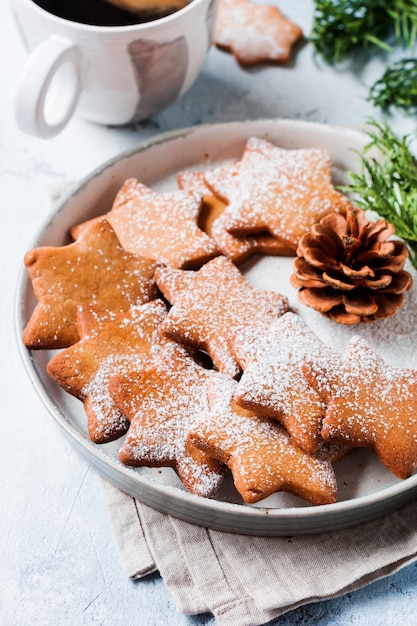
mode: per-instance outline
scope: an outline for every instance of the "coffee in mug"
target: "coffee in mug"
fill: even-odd
[[[164,17],[185,6],[188,2],[179,0],[168,4],[164,2],[159,2],[149,3],[150,7],[145,9],[145,2],[142,3],[142,7],[134,11],[128,11],[105,0],[84,0],[80,3],[73,0],[31,0],[38,6],[48,12],[60,18],[84,24],[100,26],[126,26],[146,22]]]

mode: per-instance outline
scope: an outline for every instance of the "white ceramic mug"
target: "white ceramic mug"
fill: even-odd
[[[75,111],[84,118],[96,123],[108,125],[121,125],[146,118],[159,112],[183,94],[193,83],[197,77],[210,46],[216,0],[192,0],[188,5],[172,14],[152,21],[128,26],[98,26],[75,22],[58,17],[41,8],[31,0],[11,0],[20,33],[30,54],[16,93],[15,112],[18,125],[26,133],[45,138],[53,137],[65,127]]]

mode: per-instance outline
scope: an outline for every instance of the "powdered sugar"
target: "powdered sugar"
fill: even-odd
[[[188,430],[195,418],[208,410],[208,403],[206,393],[206,383],[212,373],[198,366],[185,349],[175,344],[166,346],[152,369],[142,369],[136,374],[131,374],[127,377],[118,375],[111,383],[112,395],[118,405],[129,418],[131,425],[125,440],[120,450],[120,457],[124,463],[132,465],[172,466],[189,490],[200,495],[209,496],[219,487],[222,475],[221,467],[205,454],[186,445]]]
[[[243,351],[245,365],[244,372],[236,392],[236,399],[240,405],[277,419],[283,424],[300,447],[310,452],[316,451],[322,442],[320,433],[326,406],[307,382],[301,371],[301,363],[314,357],[330,358],[333,352],[324,345],[298,316],[292,313],[287,313],[271,325],[267,333],[259,337],[250,337],[250,341],[245,341],[245,337],[237,333],[233,339],[236,351]]]
[[[325,361],[314,360],[302,368],[310,383],[329,404],[323,424],[323,435],[328,441],[339,444],[345,443],[352,446],[363,446],[373,448],[387,468],[402,479],[412,474],[417,465],[417,372],[413,370],[393,367],[384,363],[383,359],[376,353],[362,337],[354,336],[349,342],[344,358],[333,364]]]
[[[291,440],[286,432],[275,422],[234,408],[233,401],[238,383],[220,374],[215,374],[210,383],[209,391],[211,410],[207,415],[202,414],[191,426],[190,437],[192,441],[208,450],[208,452],[228,464],[232,471],[236,486],[246,501],[255,502],[276,491],[283,489],[302,496],[314,503],[334,502],[336,490],[336,482],[331,465],[328,461],[303,453]]]
[[[89,432],[92,439],[101,442],[118,436],[127,430],[127,422],[110,398],[107,387],[110,376],[118,371],[126,371],[135,364],[142,363],[143,359],[152,360],[166,341],[159,333],[159,327],[166,314],[166,307],[159,299],[137,307],[132,307],[128,312],[117,314],[110,312],[97,311],[89,307],[83,307],[79,314],[83,338],[78,342],[55,356],[48,364],[48,373],[65,389],[83,400],[88,417]]]
[[[156,193],[134,179],[129,179],[124,185],[118,194],[111,211],[106,217],[113,227],[125,249],[173,267],[193,267],[214,256],[217,252],[215,242],[199,228],[197,222],[201,204],[201,194],[185,191]]]
[[[214,36],[214,42],[221,48],[231,50],[242,65],[249,65],[266,61],[277,61],[284,62],[288,60],[292,46],[302,34],[301,28],[286,19],[274,5],[256,4],[247,0],[221,0],[215,25]]]
[[[208,186],[220,197],[229,204],[224,213],[227,218],[226,227],[231,233],[240,234],[268,231],[283,241],[295,247],[301,235],[308,231],[310,226],[331,210],[337,211],[346,206],[347,199],[334,189],[331,180],[331,161],[328,153],[322,150],[304,149],[288,151],[274,146],[268,142],[252,137],[247,143],[243,157],[233,165],[221,167],[207,172],[205,179]]]
[[[310,308],[302,305],[298,300],[296,291],[291,285],[289,280],[293,270],[293,259],[272,257],[265,256],[246,262],[241,268],[246,278],[251,284],[263,289],[270,289],[286,296],[290,310],[297,313],[307,324],[312,331],[329,347],[343,354],[350,339],[355,335],[361,335],[381,355],[388,364],[400,367],[406,367],[417,370],[417,290],[415,286],[405,294],[405,301],[403,307],[392,317],[365,324],[350,326],[339,324],[331,320]],[[406,268],[413,277],[414,285],[417,285],[417,272],[408,264]]]
[[[207,351],[218,369],[234,377],[239,374],[239,369],[229,347],[227,338],[230,331],[239,328],[252,327],[260,333],[268,328],[272,321],[281,315],[287,308],[286,299],[271,291],[261,291],[254,288],[247,282],[233,263],[224,257],[217,257],[205,265],[197,273],[179,273],[166,268],[158,268],[155,277],[158,285],[166,297],[173,305],[162,327],[162,332],[174,339]]]

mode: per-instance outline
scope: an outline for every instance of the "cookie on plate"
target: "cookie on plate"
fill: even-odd
[[[194,171],[190,170],[179,173],[177,177],[178,184],[181,189],[187,189],[199,192],[204,199],[199,221],[200,227],[215,241],[220,253],[232,260],[237,265],[243,263],[247,258],[255,254],[262,254],[274,256],[294,256],[294,250],[269,233],[263,233],[238,237],[228,232],[225,226],[224,212],[227,204],[211,193],[204,180],[204,171]]]
[[[229,232],[237,236],[260,233],[267,231],[290,247],[295,251],[301,236],[310,230],[312,225],[331,212],[345,213],[346,209],[351,203],[342,193],[336,190],[332,182],[332,164],[330,156],[326,150],[314,149],[299,149],[289,150],[280,148],[265,140],[252,136],[247,142],[242,158],[233,164],[221,166],[205,173],[205,182],[214,194],[228,204],[224,213],[225,227]]]
[[[159,327],[167,313],[165,305],[161,300],[155,300],[138,307],[132,307],[129,311],[117,314],[97,310],[87,306],[81,307],[78,313],[78,322],[81,339],[75,344],[55,355],[47,364],[47,371],[53,380],[69,393],[81,400],[84,404],[87,420],[90,439],[96,443],[104,443],[118,438],[128,430],[129,422],[112,400],[108,390],[108,383],[110,376],[151,361],[167,341],[159,332]]]
[[[191,424],[188,437],[189,442],[225,464],[231,469],[235,486],[245,502],[254,503],[278,491],[286,491],[301,497],[313,504],[328,504],[336,501],[337,493],[336,480],[330,459],[305,453],[291,439],[285,430],[274,420],[257,416],[252,412],[241,408],[233,400],[238,382],[222,374],[216,373],[207,384],[211,411],[202,415]]]
[[[124,250],[109,223],[102,218],[84,230],[76,242],[64,246],[54,247],[50,246],[36,248],[26,253],[24,260],[38,302],[23,332],[23,343],[31,349],[55,349],[69,346],[79,339],[76,316],[78,306],[90,304],[100,308],[117,312],[128,310],[133,305],[140,305],[156,297],[154,278],[155,262]]]
[[[305,451],[311,453],[317,451],[324,441],[321,435],[322,424],[327,406],[307,381],[301,370],[302,363],[309,358],[318,357],[329,359],[333,357],[333,351],[323,343],[300,317],[294,313],[287,312],[273,323],[263,335],[253,333],[251,327],[232,333],[229,342],[233,352],[244,371],[236,389],[235,400],[237,404],[260,415],[276,419],[284,426],[297,445]]]
[[[417,371],[409,369],[393,367],[387,364],[383,360],[362,337],[354,336],[350,341],[342,362],[334,364],[318,359],[305,363],[302,367],[303,372],[309,382],[321,396],[328,406],[323,424],[322,435],[328,441],[335,444],[353,447],[368,447],[373,449],[382,463],[394,474],[401,479],[409,477],[417,467]]]
[[[214,373],[199,366],[184,347],[173,343],[163,349],[152,367],[136,369],[130,372],[113,376],[110,380],[109,387],[112,397],[120,409],[129,419],[130,427],[119,452],[119,458],[125,465],[157,467],[172,467],[188,491],[201,496],[210,497],[214,495],[220,486],[224,472],[223,465],[187,441],[187,434],[190,426],[197,416],[207,411],[208,407],[206,388],[207,381]]]
[[[195,272],[174,269],[166,267],[157,267],[154,279],[165,297],[172,305],[167,317],[161,325],[161,332],[171,339],[202,350],[208,353],[217,369],[234,377],[238,376],[241,370],[228,345],[227,337],[231,331],[249,326],[259,333],[267,329],[274,320],[288,310],[288,303],[286,298],[278,293],[254,288],[229,259],[220,255]]]
[[[135,179],[127,179],[120,189],[109,212],[105,216],[114,229],[123,247],[130,252],[149,258],[176,268],[197,268],[219,253],[214,240],[199,228],[198,223],[202,202],[201,195],[191,191],[181,190],[170,192],[156,192]],[[72,236],[76,239],[86,224],[82,223],[71,230]]]

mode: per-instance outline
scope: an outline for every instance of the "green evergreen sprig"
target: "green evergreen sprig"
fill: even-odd
[[[415,45],[417,34],[417,0],[361,0],[316,0],[312,30],[310,38],[316,52],[320,53],[328,62],[335,63],[342,61],[354,50],[360,48],[378,47],[388,52],[392,51],[392,46],[389,40],[393,38],[395,44],[407,47],[411,50]]]
[[[417,32],[417,0],[390,0],[386,2],[387,8],[386,7],[387,14],[391,17],[395,36],[397,44],[407,47],[411,50],[414,48],[416,42]]]
[[[394,106],[398,108],[403,109],[406,113],[410,113],[417,108],[417,58],[406,58],[398,61],[391,66],[387,68],[381,78],[373,84],[370,90],[368,98],[375,106],[379,106],[384,110],[388,110],[390,106]]]
[[[361,158],[361,173],[350,172],[351,183],[341,189],[346,193],[352,194],[357,205],[366,210],[372,210],[395,226],[397,236],[403,239],[408,249],[411,263],[417,270],[417,163],[410,149],[411,135],[406,135],[400,138],[395,135],[386,122],[379,123],[372,119],[367,121],[374,130],[367,131],[371,141],[367,145]],[[367,154],[371,148],[377,148],[382,158],[368,158]]]
[[[392,48],[385,42],[393,28],[393,20],[386,8],[386,0],[317,0],[316,3],[313,24],[310,39],[316,52],[320,53],[329,63],[337,63],[343,60],[353,51],[358,48],[365,48],[376,46],[388,51]]]

